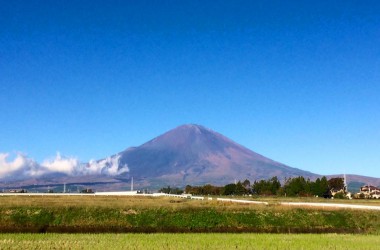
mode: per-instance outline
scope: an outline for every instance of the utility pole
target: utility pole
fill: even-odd
[[[347,192],[348,190],[346,178],[346,174],[344,172],[344,192]]]
[[[133,180],[133,176],[131,179],[131,191],[133,191],[133,183],[134,185]]]

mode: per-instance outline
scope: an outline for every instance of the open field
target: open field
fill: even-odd
[[[211,201],[203,201],[165,197],[137,197],[125,196],[121,197],[111,196],[102,196],[98,197],[86,195],[82,196],[48,196],[38,197],[28,196],[0,197],[0,232],[43,232],[102,233],[111,232],[115,233],[136,232],[221,232],[300,233],[361,233],[380,234],[380,212],[347,209],[294,207],[280,206],[273,202],[268,205],[258,205]]]
[[[27,195],[19,196],[9,196],[3,194],[4,196],[0,195],[0,207],[21,206],[46,206],[50,207],[59,206],[79,206],[84,207],[88,206],[107,207],[123,207],[126,205],[141,207],[160,207],[164,206],[177,207],[185,204],[186,207],[190,205],[203,207],[211,206],[215,206],[216,201],[198,201],[190,200],[185,203],[181,202],[181,205],[170,203],[173,199],[169,197],[130,196],[95,196],[91,194],[87,194],[71,196],[52,195],[40,196]],[[310,197],[253,197],[241,196],[233,197],[230,196],[222,198],[230,198],[248,200],[252,200],[264,202],[268,202],[270,206],[275,206],[282,202],[304,202],[333,203],[331,204],[340,203],[371,206],[380,206],[380,199],[355,199],[351,200],[345,199],[329,199]],[[233,203],[223,205],[234,209],[243,206],[238,204]],[[221,196],[210,196],[214,200]]]
[[[0,249],[327,249],[332,249],[336,250],[343,249],[377,249],[380,244],[380,237],[376,235],[308,234],[0,234]]]

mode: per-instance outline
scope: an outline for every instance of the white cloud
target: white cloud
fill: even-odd
[[[80,164],[77,158],[72,158],[61,157],[60,153],[58,152],[56,156],[53,160],[46,160],[40,165],[43,167],[49,172],[56,172],[63,173],[69,175],[76,175],[76,171],[77,169]]]
[[[8,161],[9,155],[8,153],[0,153],[0,178],[9,177],[13,177],[11,176],[17,177],[17,179],[24,176],[24,175],[31,176],[40,175],[39,167],[37,163],[32,159],[21,153],[17,153],[13,160]]]
[[[13,159],[10,159],[10,154],[6,153],[0,153],[0,179],[23,179],[33,177],[37,177],[51,173],[59,173],[71,176],[96,175],[105,175],[112,176],[124,173],[129,172],[128,165],[120,165],[120,155],[113,156],[97,162],[93,160],[88,163],[81,163],[77,158],[71,157],[62,157],[59,152],[53,159],[44,160],[41,164],[21,153],[17,153]]]
[[[118,175],[127,172],[129,172],[129,169],[127,165],[120,166],[120,155],[116,155],[116,156],[106,158],[97,162],[93,160],[89,162],[89,168],[93,171],[99,172],[99,173],[113,176],[114,175]]]

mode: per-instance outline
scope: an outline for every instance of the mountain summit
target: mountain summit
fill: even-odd
[[[129,175],[139,179],[144,179],[149,182],[160,183],[165,183],[173,185],[200,184],[208,183],[221,184],[232,182],[236,179],[239,180],[248,179],[252,180],[257,179],[269,178],[273,176],[286,177],[297,176],[301,175],[305,177],[316,177],[317,175],[309,172],[287,166],[267,158],[248,149],[220,134],[200,125],[189,124],[183,125],[169,131],[138,147],[130,148],[114,156],[119,158],[119,166],[128,166],[129,170]]]

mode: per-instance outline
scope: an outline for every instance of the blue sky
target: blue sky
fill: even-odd
[[[380,177],[380,3],[376,1],[103,1],[0,1],[0,152],[14,154],[21,151],[39,162],[57,153],[85,161],[102,158],[121,151],[130,146],[137,146],[181,124],[192,123],[204,125],[263,155],[291,166],[321,174],[350,173]]]

